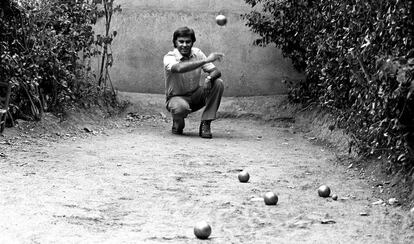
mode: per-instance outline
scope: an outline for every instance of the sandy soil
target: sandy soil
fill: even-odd
[[[210,140],[199,138],[197,134],[198,119],[195,115],[188,119],[183,137],[170,134],[171,121],[160,114],[146,117],[123,119],[123,123],[116,127],[100,129],[86,129],[82,132],[48,133],[32,136],[26,132],[10,133],[0,138],[0,243],[414,243],[414,216],[400,207],[386,203],[375,205],[377,199],[373,194],[373,186],[361,174],[360,168],[350,167],[334,150],[313,144],[314,138],[302,133],[294,133],[286,123],[269,123],[246,119],[219,119],[212,125],[214,138]],[[212,227],[212,233],[209,240],[197,240],[193,233],[193,226],[200,220],[206,220]],[[332,193],[340,196],[337,201],[317,196],[317,188],[322,184],[330,186]],[[271,190],[279,196],[279,203],[275,206],[265,206],[262,195]],[[249,183],[239,183],[237,176],[242,169],[249,171],[251,177]]]

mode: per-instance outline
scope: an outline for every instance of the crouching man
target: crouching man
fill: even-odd
[[[223,81],[220,79],[221,73],[213,63],[222,59],[224,54],[214,52],[207,56],[199,49],[193,46],[196,40],[194,30],[187,27],[180,27],[173,34],[173,40],[174,50],[167,53],[164,57],[163,61],[165,78],[166,100],[166,108],[172,115],[173,120],[172,131],[173,134],[183,134],[183,130],[185,126],[185,119],[189,113],[194,112],[204,107],[205,108],[202,114],[199,130],[199,136],[203,138],[212,138],[211,127],[210,129],[211,121],[216,120],[216,114],[220,104],[224,88]],[[207,72],[208,76],[200,86],[201,71]]]

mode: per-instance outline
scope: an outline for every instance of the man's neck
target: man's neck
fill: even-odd
[[[181,61],[182,60],[189,60],[191,55],[182,55]]]

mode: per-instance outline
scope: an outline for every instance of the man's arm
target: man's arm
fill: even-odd
[[[221,53],[211,53],[206,59],[202,60],[188,61],[182,62],[175,64],[171,67],[171,72],[174,73],[184,73],[189,71],[194,70],[208,63],[213,62],[217,60],[220,60],[224,55]]]
[[[216,67],[208,72],[209,74],[205,80],[203,85],[204,89],[209,90],[210,90],[212,86],[212,82],[217,79],[221,77],[221,73]]]
[[[213,81],[221,77],[221,72],[216,68],[215,68],[208,72],[210,74],[207,76],[209,76],[211,81]]]

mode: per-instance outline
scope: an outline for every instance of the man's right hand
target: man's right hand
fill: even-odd
[[[222,53],[214,52],[210,54],[206,59],[207,62],[212,62],[217,61],[215,60],[221,61],[221,60],[224,56],[224,54]]]

